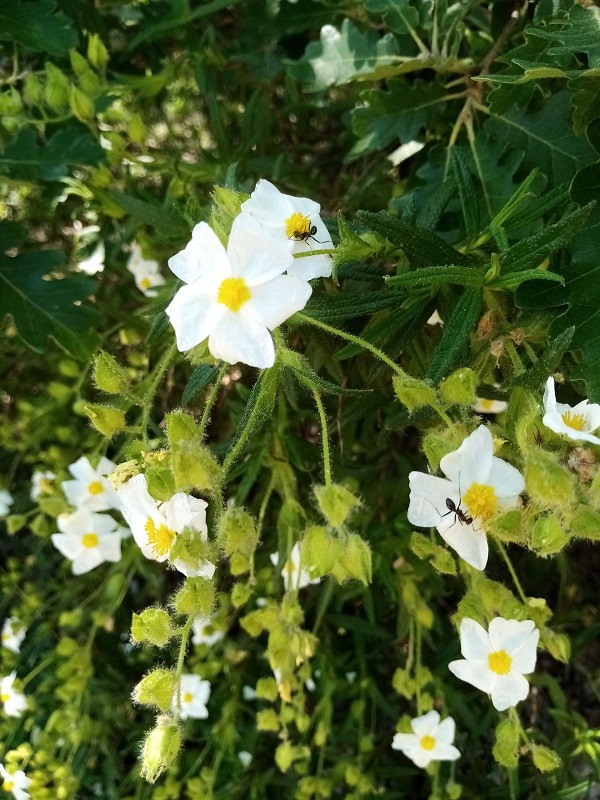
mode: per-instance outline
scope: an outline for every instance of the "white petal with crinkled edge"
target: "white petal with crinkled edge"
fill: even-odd
[[[295,211],[290,202],[290,198],[279,191],[272,183],[265,179],[260,179],[257,184],[249,199],[241,204],[241,213],[250,215],[265,226],[271,228],[284,228],[286,219]]]
[[[199,567],[195,567],[186,562],[181,559],[176,559],[171,562],[174,567],[186,577],[202,577],[209,580],[212,578],[216,570],[216,566],[208,561],[202,563]]]
[[[293,241],[278,236],[258,225],[249,215],[241,214],[233,221],[227,251],[232,267],[232,276],[243,278],[251,289],[275,278],[285,272],[293,262]]]
[[[81,541],[81,537],[73,534],[52,534],[50,538],[53,545],[63,555],[71,561],[75,560],[83,551],[84,547]]]
[[[68,470],[75,479],[81,481],[92,481],[97,479],[97,473],[93,468],[89,460],[86,456],[81,456],[77,461],[68,466]]]
[[[496,617],[489,623],[489,635],[491,646],[493,651],[503,650],[511,655],[523,645],[530,635],[535,629],[535,623],[531,620],[519,621],[515,619],[505,619],[501,617]]]
[[[497,457],[493,457],[491,467],[485,484],[493,487],[495,493],[498,498],[518,497],[525,488],[525,482],[523,477],[517,469],[505,461]]]
[[[179,491],[167,501],[163,502],[160,507],[160,512],[166,520],[167,527],[177,533],[181,533],[186,527],[199,531],[203,540],[207,539],[206,513],[207,503],[203,500],[199,499]]]
[[[453,761],[458,759],[461,755],[460,751],[453,745],[439,740],[439,728],[438,730],[438,739],[436,740],[436,744],[432,752],[432,759],[438,761]]]
[[[446,504],[447,499],[451,500],[458,506],[459,498],[458,487],[449,480],[420,472],[414,471],[409,474],[410,497],[407,518],[413,524],[422,527],[432,527],[437,526],[442,522],[442,518],[448,513],[450,519],[454,519],[454,513],[450,512]]]
[[[145,475],[140,474],[131,478],[119,488],[118,493],[122,503],[122,513],[130,528],[136,542],[145,557],[162,563],[167,559],[168,554],[157,556],[149,542],[146,528],[149,518],[157,528],[166,523],[165,519],[158,509],[157,503],[149,494]]]
[[[549,377],[546,383],[543,400],[544,409],[543,424],[557,434],[566,436],[573,441],[586,441],[590,443],[600,445],[600,438],[592,434],[600,425],[600,404],[589,404],[588,400],[581,401],[574,407],[556,402],[554,378]],[[568,412],[577,415],[581,414],[584,419],[584,429],[579,431],[567,425],[561,417]]]
[[[104,560],[100,548],[97,546],[93,548],[86,548],[84,547],[80,554],[72,561],[72,573],[75,575],[80,575],[88,572],[100,565]]]
[[[303,309],[312,293],[312,288],[307,282],[287,275],[281,275],[263,284],[252,288],[252,297],[244,306],[244,310],[272,331],[295,313]]]
[[[529,692],[529,684],[527,680],[522,674],[511,672],[505,675],[498,675],[496,683],[491,692],[491,697],[494,707],[499,711],[503,711],[516,705],[527,697]]]
[[[238,312],[227,312],[220,320],[214,331],[210,334],[208,344],[210,352],[214,357],[232,364],[239,362],[259,368],[267,368],[273,366],[275,359],[275,349],[269,330],[242,309]]]
[[[178,351],[185,352],[204,341],[211,334],[227,311],[226,307],[217,301],[217,295],[218,287],[202,281],[181,287],[165,310],[175,331]]]
[[[411,727],[414,733],[418,738],[422,738],[427,735],[432,735],[437,729],[441,717],[437,711],[431,710],[424,715],[411,720]]]
[[[452,717],[448,717],[441,722],[440,722],[437,728],[436,737],[437,742],[444,744],[449,745],[454,741],[455,735],[455,722]]]
[[[448,668],[455,676],[464,681],[489,694],[493,689],[499,676],[490,670],[486,662],[480,661],[456,660],[449,663]]]
[[[183,250],[168,259],[168,266],[175,275],[189,285],[198,280],[220,281],[232,275],[231,265],[225,249],[217,236],[207,223],[201,222],[194,227],[191,239]]]
[[[466,617],[462,619],[460,626],[460,633],[461,653],[465,659],[477,661],[485,661],[494,648],[491,645],[489,633],[478,623],[474,620]]]
[[[467,525],[462,523],[459,519],[455,519],[455,515],[451,515],[437,524],[437,530],[449,546],[453,548],[464,561],[476,569],[483,570],[487,563],[489,552],[489,546],[484,529],[475,529],[474,523]]]
[[[493,449],[492,436],[487,426],[481,425],[464,440],[458,449],[442,457],[440,461],[440,467],[444,474],[461,489],[463,495],[473,483],[487,484],[487,479],[492,465]]]

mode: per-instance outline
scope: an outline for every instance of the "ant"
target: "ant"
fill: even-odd
[[[288,237],[289,239],[293,239],[297,241],[303,241],[308,243],[308,240],[312,238],[316,242],[320,244],[324,243],[315,238],[315,234],[317,233],[317,229],[316,225],[311,225],[308,230],[304,231],[294,231],[292,236]]]
[[[442,519],[452,513],[455,515],[454,520],[451,527],[456,524],[457,520],[461,522],[461,524],[470,525],[474,522],[474,518],[469,514],[462,510],[461,505],[462,500],[461,496],[460,483],[459,484],[459,500],[458,505],[449,497],[446,498],[445,503],[448,510],[445,514],[441,514],[432,502],[428,500]]]

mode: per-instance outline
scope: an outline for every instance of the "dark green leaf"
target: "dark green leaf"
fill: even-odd
[[[481,313],[483,297],[481,288],[474,287],[466,290],[457,303],[451,315],[444,328],[441,340],[433,354],[428,368],[425,377],[437,384],[449,370],[457,364],[460,358],[467,350],[470,336],[476,325]]]
[[[190,377],[182,394],[182,404],[189,405],[205,387],[214,381],[219,371],[216,367],[206,364],[200,364],[194,371]]]
[[[549,26],[545,29],[532,28],[527,31],[530,35],[549,41],[548,55],[556,57],[571,57],[575,54],[586,53],[588,58],[588,69],[600,68],[600,9],[594,6],[585,8],[575,3],[569,13],[569,18],[566,24],[562,21]]]
[[[103,151],[99,144],[89,131],[83,126],[72,126],[55,132],[42,147],[39,143],[35,132],[31,127],[23,128],[0,157],[0,173],[14,179],[52,181],[60,179],[68,173],[68,165],[95,165],[103,159]]]
[[[345,319],[369,315],[375,312],[401,303],[405,293],[389,290],[383,290],[376,292],[348,292],[333,296],[329,295],[323,296],[312,296],[303,313],[316,319],[327,321]]]
[[[427,267],[386,278],[387,285],[408,287],[421,286],[440,286],[444,284],[452,284],[464,286],[483,286],[486,270],[479,268],[449,265],[437,267]]]
[[[449,150],[451,162],[461,202],[461,206],[465,223],[466,232],[468,237],[472,237],[479,231],[479,207],[476,201],[477,195],[476,188],[472,179],[467,160],[461,150],[452,146]]]
[[[564,277],[549,271],[545,271],[541,269],[530,269],[511,273],[501,276],[490,282],[489,287],[494,289],[503,288],[515,289],[523,283],[530,281],[544,280],[564,284]]]
[[[60,12],[54,13],[57,5],[56,0],[0,0],[0,40],[16,42],[26,48],[36,51],[43,51],[55,56],[65,56],[77,43],[77,36],[70,19]]]
[[[188,227],[184,219],[176,212],[168,208],[116,191],[108,191],[107,196],[125,211],[140,222],[140,224],[148,224],[161,230],[167,230],[174,238],[180,233],[187,231]]]
[[[559,365],[563,355],[569,348],[575,332],[575,327],[571,326],[565,330],[549,343],[547,348],[533,366],[529,368],[523,373],[506,382],[506,387],[510,388],[518,386],[535,390],[539,389],[547,380],[549,375],[553,373]]]

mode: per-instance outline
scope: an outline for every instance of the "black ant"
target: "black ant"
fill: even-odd
[[[293,232],[292,236],[289,236],[288,239],[293,239],[297,241],[303,241],[308,243],[308,240],[312,238],[316,242],[320,244],[324,243],[315,238],[315,234],[317,233],[317,229],[316,225],[311,225],[308,230],[304,231],[299,231],[297,230]]]
[[[461,523],[461,524],[470,525],[474,522],[474,518],[461,509],[461,504],[462,500],[461,496],[460,483],[459,485],[459,501],[458,506],[450,497],[446,498],[445,503],[448,510],[445,514],[441,514],[434,504],[429,499],[428,501],[435,509],[442,519],[454,512],[455,517],[451,527],[456,524],[458,519]]]

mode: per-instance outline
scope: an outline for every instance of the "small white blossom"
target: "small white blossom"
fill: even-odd
[[[556,402],[554,378],[549,377],[546,384],[543,400],[544,409],[543,424],[556,433],[567,437],[572,440],[579,441],[586,441],[593,444],[600,445],[600,437],[593,434],[600,426],[600,405],[591,403],[586,399],[574,406]]]
[[[474,411],[479,414],[497,414],[502,413],[507,409],[508,405],[506,401],[497,400],[478,397],[476,399],[476,403],[472,406]]]
[[[309,571],[301,568],[300,557],[300,545],[296,542],[291,551],[290,556],[283,566],[281,573],[284,583],[284,587],[287,592],[288,589],[299,590],[311,584],[316,584],[320,582],[320,578],[312,578]],[[274,553],[270,555],[271,561],[275,567],[279,567],[279,553]]]
[[[0,787],[4,792],[11,793],[16,800],[26,800],[31,797],[28,791],[31,781],[21,769],[14,772],[10,772],[0,763],[0,780],[2,781]]]
[[[199,719],[204,719],[208,717],[208,711],[206,704],[210,696],[211,689],[211,685],[209,681],[200,679],[200,676],[193,674],[182,674],[179,689],[180,705],[178,710],[177,706],[176,697],[173,699],[172,710],[182,719],[192,718]]]
[[[120,510],[120,502],[116,491],[110,482],[105,476],[113,472],[117,466],[104,456],[100,458],[95,470],[86,456],[82,456],[77,461],[70,465],[68,469],[74,480],[63,481],[61,485],[65,495],[70,504],[76,508],[84,506],[92,511],[106,511],[112,509]]]
[[[10,507],[14,501],[12,496],[9,491],[4,489],[0,489],[0,517],[4,517],[9,513]]]
[[[426,324],[432,326],[438,325],[443,326],[444,322],[439,313],[437,308],[433,313],[428,319]]]
[[[20,646],[26,634],[25,628],[21,625],[16,617],[9,617],[4,622],[0,637],[2,646],[16,654],[20,653]]]
[[[89,275],[93,275],[104,270],[105,250],[103,242],[100,242],[92,253],[88,258],[84,259],[77,264],[77,269]]]
[[[531,620],[520,621],[498,617],[492,620],[487,631],[473,619],[464,618],[461,623],[460,630],[461,652],[465,659],[453,661],[449,665],[450,671],[460,679],[491,695],[493,705],[499,711],[506,710],[527,697],[530,685],[524,675],[534,672],[536,660],[536,652],[539,636],[539,631]]]
[[[424,715],[411,720],[411,726],[413,733],[396,733],[393,739],[392,748],[401,751],[417,766],[423,768],[427,767],[431,761],[454,761],[460,757],[460,752],[453,744],[455,733],[455,723],[453,717],[448,717],[441,722],[439,713],[432,710]]]
[[[192,624],[192,643],[196,645],[206,644],[209,648],[223,639],[225,635],[225,631],[214,626],[214,615],[195,618]]]
[[[261,226],[280,239],[293,242],[293,253],[303,253],[315,249],[333,249],[333,243],[331,237],[320,216],[320,205],[313,200],[284,194],[268,181],[261,178],[250,198],[241,205],[242,215],[250,215],[255,226]],[[297,258],[288,268],[288,274],[307,281],[319,277],[330,277],[332,273],[332,260],[330,255],[322,254],[309,257]]]
[[[167,501],[158,503],[149,493],[145,475],[139,474],[120,486],[118,492],[122,505],[122,512],[131,529],[134,538],[146,558],[160,562],[169,559],[178,534],[187,528],[198,532],[204,542],[207,538],[206,515],[207,502],[184,493],[176,493]],[[172,563],[174,567],[188,577],[197,577],[212,578],[216,567],[208,561],[193,565],[176,558]]]
[[[16,678],[16,670],[0,680],[0,701],[3,705],[5,715],[12,717],[20,717],[27,706],[27,702],[24,694],[14,689],[14,682]]]
[[[411,472],[409,476],[410,492],[408,519],[412,524],[423,527],[436,527],[442,537],[458,554],[461,558],[476,569],[484,569],[488,556],[488,544],[485,530],[487,521],[497,513],[517,506],[519,496],[525,486],[523,477],[516,468],[493,455],[493,442],[491,432],[483,424],[466,438],[458,449],[444,456],[439,463],[446,479],[419,472]]]
[[[144,259],[141,248],[135,241],[131,248],[130,256],[127,265],[127,269],[134,277],[136,285],[145,296],[154,298],[157,294],[156,288],[164,285],[166,281],[160,271],[159,265],[157,261]]]
[[[240,751],[237,755],[243,767],[246,768],[249,766],[253,759],[252,754],[247,751]]]
[[[37,502],[42,495],[50,493],[52,489],[52,483],[56,476],[54,472],[50,471],[46,471],[34,470],[32,477],[32,484],[30,494],[30,498],[33,502]]]
[[[274,364],[275,350],[270,332],[306,305],[312,291],[308,282],[282,274],[292,263],[292,242],[268,237],[257,231],[257,227],[247,215],[239,215],[233,223],[226,251],[213,230],[205,223],[198,224],[193,230],[192,239],[184,250],[169,259],[169,268],[187,284],[179,289],[166,311],[175,330],[178,350],[186,352],[208,338],[208,349],[214,357],[232,364],[239,362],[260,368],[268,368]]]
[[[57,518],[57,523],[60,533],[52,534],[51,539],[54,546],[67,558],[72,561],[72,571],[74,575],[80,575],[88,572],[105,562],[118,562],[121,558],[121,543],[122,537],[118,524],[110,515],[93,512],[87,508],[83,507],[71,514],[60,514]]]

